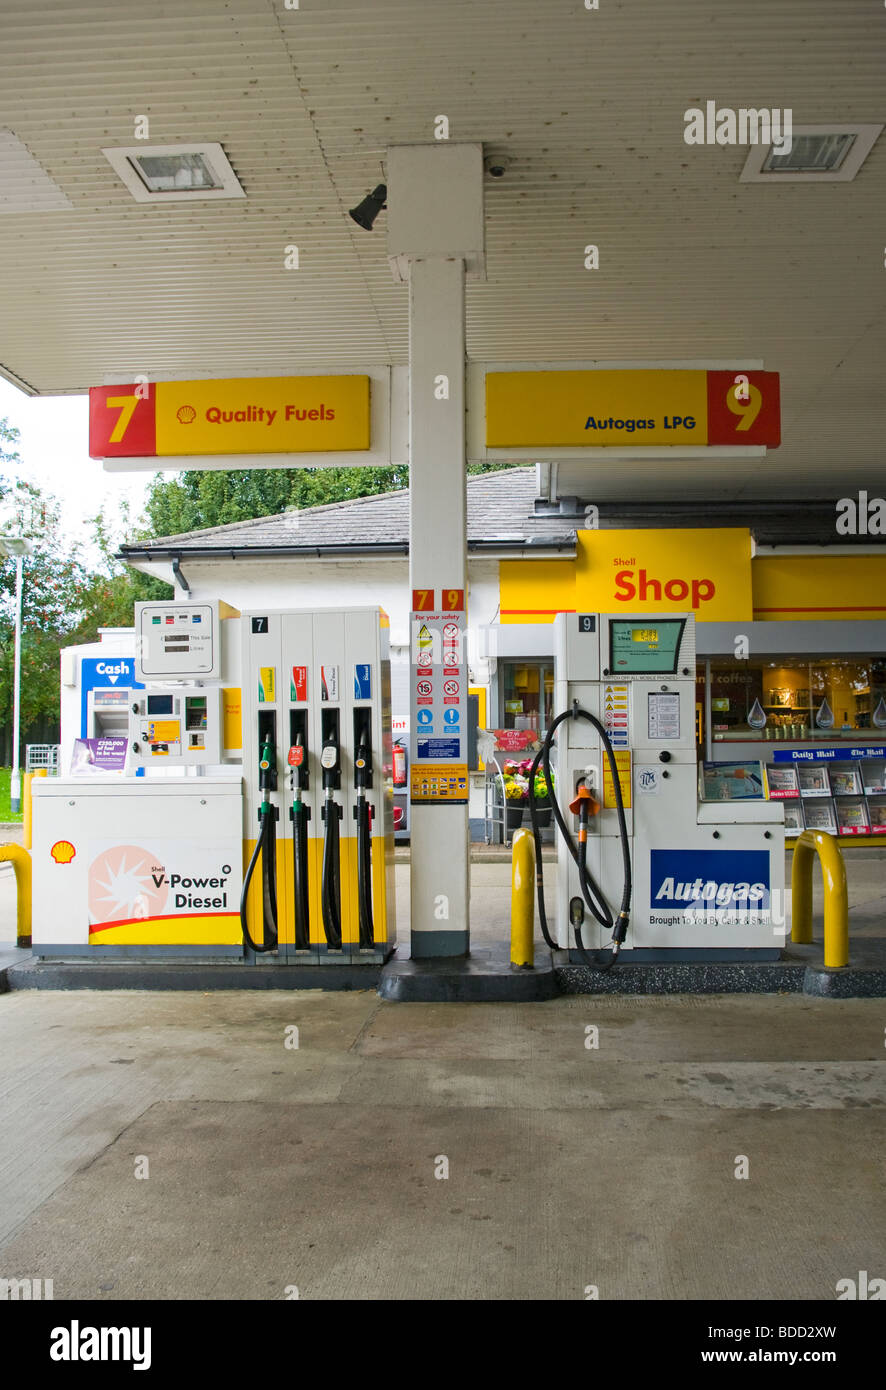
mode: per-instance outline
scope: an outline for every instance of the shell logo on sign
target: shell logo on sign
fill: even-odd
[[[50,855],[54,862],[60,865],[67,865],[76,857],[76,849],[68,840],[62,840],[54,843],[50,850]]]
[[[163,872],[156,873],[156,858],[141,847],[133,845],[120,845],[103,852],[91,864],[89,878],[89,907],[91,923],[102,923],[121,920],[145,919],[163,912],[170,892]]]

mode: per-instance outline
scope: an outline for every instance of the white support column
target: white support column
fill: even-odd
[[[388,255],[396,280],[409,283],[409,348],[410,582],[412,590],[434,590],[434,608],[445,613],[444,590],[462,590],[467,600],[466,543],[465,336],[465,277],[485,277],[482,145],[440,143],[390,148],[387,161]],[[469,778],[465,778],[464,803],[445,798],[411,803],[411,957],[463,956],[469,949],[469,844],[467,799]],[[462,747],[461,763],[467,764],[466,690],[461,691],[462,712],[457,725],[438,697],[447,652],[432,652],[435,719],[447,719],[435,733],[458,729],[453,739],[439,739],[444,749]],[[425,671],[418,669],[418,653],[412,650],[411,682],[416,699]],[[459,680],[467,684],[467,652],[463,652]],[[412,727],[411,748],[416,751],[417,727]]]
[[[466,557],[465,380],[465,268],[462,259],[412,261],[409,288],[410,367],[410,583],[412,590],[459,588],[467,594]],[[411,805],[411,957],[465,955],[469,948],[469,842],[467,805]],[[434,651],[434,680],[442,680],[441,652]]]

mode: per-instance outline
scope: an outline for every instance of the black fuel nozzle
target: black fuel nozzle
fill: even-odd
[[[354,762],[354,784],[358,792],[365,792],[366,788],[371,786],[372,762],[371,747],[362,739],[356,751]]]
[[[328,734],[321,751],[322,785],[324,790],[328,792],[340,788],[340,755],[338,743],[332,734]]]

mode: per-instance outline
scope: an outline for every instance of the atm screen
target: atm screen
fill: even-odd
[[[146,711],[149,716],[172,715],[173,711],[173,695],[147,695],[147,709]]]
[[[610,669],[613,675],[676,674],[680,645],[686,620],[682,618],[660,618],[644,623],[642,618],[609,621],[610,648]]]

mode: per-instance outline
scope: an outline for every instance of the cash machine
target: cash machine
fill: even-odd
[[[79,776],[41,780],[33,788],[33,949],[38,956],[210,957],[243,955],[238,906],[241,879],[242,831],[239,712],[239,614],[225,603],[170,600],[135,604],[135,681],[113,698],[114,731],[127,734],[126,762],[121,775],[106,773],[100,765],[84,766]]]

